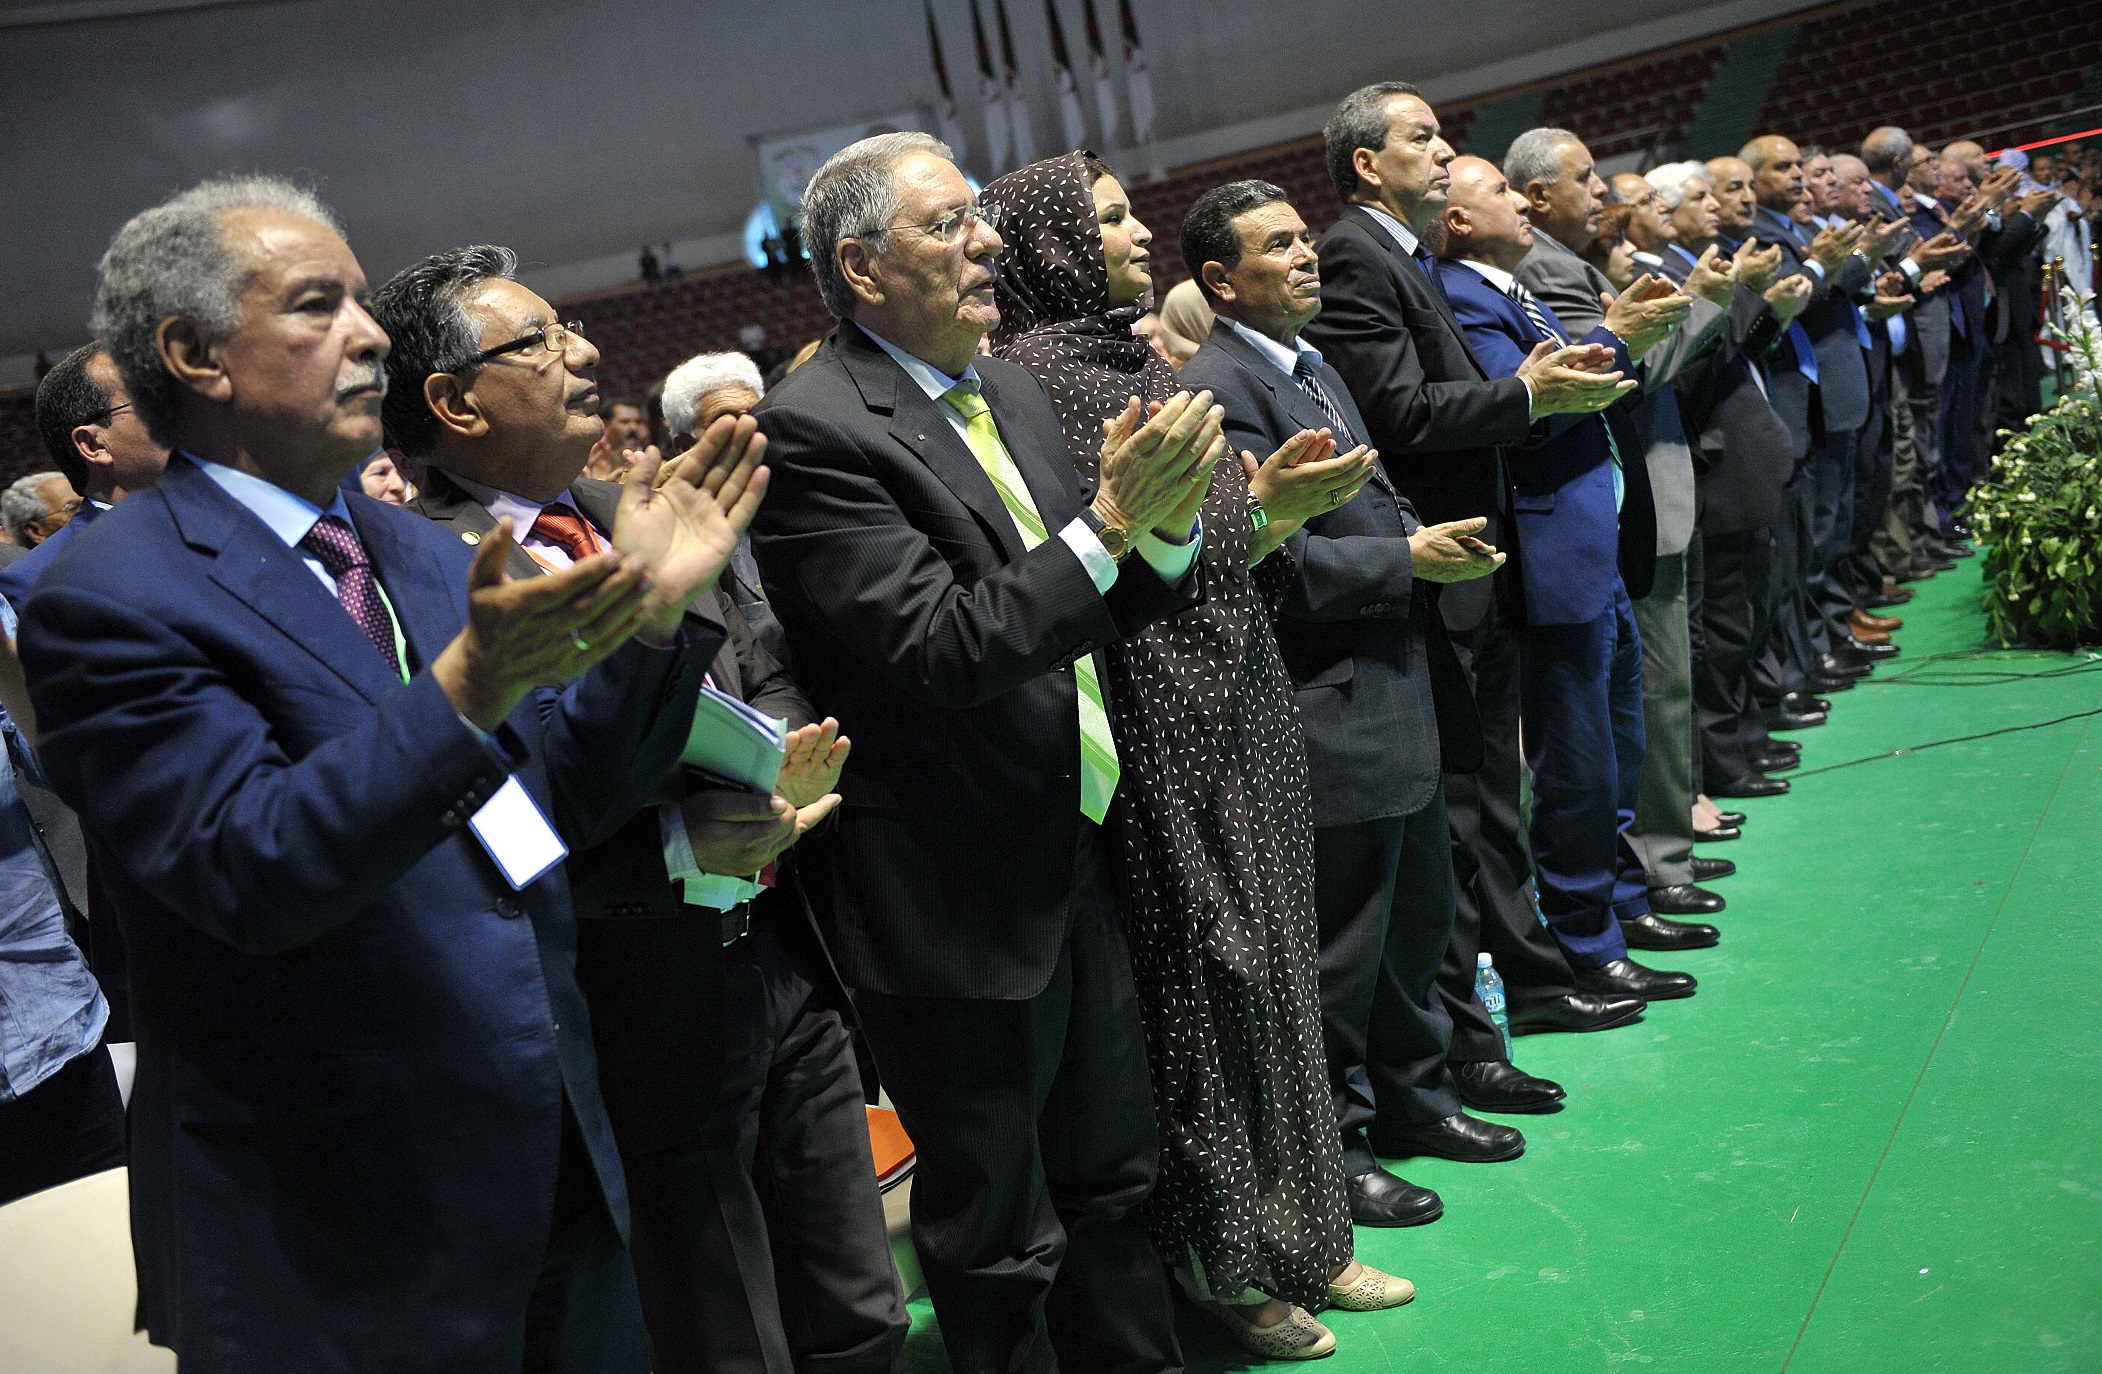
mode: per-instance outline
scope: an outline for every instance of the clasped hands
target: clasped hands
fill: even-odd
[[[1090,508],[1106,526],[1135,533],[1149,530],[1160,538],[1173,543],[1187,542],[1216,463],[1228,450],[1223,434],[1223,408],[1214,404],[1209,390],[1196,393],[1179,392],[1166,402],[1144,405],[1133,395],[1120,413],[1104,421],[1098,488]]]
[[[613,547],[546,576],[511,579],[504,568],[516,537],[506,520],[480,542],[468,572],[468,622],[430,665],[434,678],[460,715],[481,729],[493,730],[530,689],[564,683],[606,659],[635,634],[660,645],[673,641],[687,606],[717,579],[757,509],[766,487],[765,441],[749,418],[723,417],[673,463],[673,475],[659,483],[659,459],[647,454],[637,461],[635,480],[623,485],[610,542]]]
[[[681,802],[682,816],[698,869],[705,873],[747,877],[758,872],[825,818],[841,802],[835,787],[850,750],[850,740],[840,735],[838,721],[830,718],[788,732],[784,744],[783,759],[773,794],[763,795],[726,788],[707,788],[691,794]]]

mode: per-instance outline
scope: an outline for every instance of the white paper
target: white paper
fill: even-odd
[[[681,761],[721,783],[759,793],[771,793],[779,774],[785,737],[785,721],[770,717],[714,688],[702,687]]]
[[[567,847],[514,774],[469,821],[470,827],[513,890],[523,890],[567,856]]]

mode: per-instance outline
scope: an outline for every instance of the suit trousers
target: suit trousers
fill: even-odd
[[[1876,532],[1881,528],[1892,485],[1894,445],[1890,398],[1886,389],[1879,391],[1856,447],[1853,508],[1847,551],[1836,571],[1838,582],[1856,607],[1865,607],[1867,600],[1881,591],[1883,573],[1872,549]]]
[[[1699,686],[1705,671],[1707,648],[1704,630],[1705,600],[1705,541],[1701,529],[1697,526],[1692,530],[1683,558],[1687,616],[1687,650],[1690,690],[1688,718],[1689,725],[1691,790],[1695,799],[1705,795],[1707,787],[1700,739],[1697,701]],[[1642,628],[1638,615],[1638,629]]]
[[[1847,619],[1856,604],[1839,571],[1850,547],[1853,537],[1856,459],[1861,436],[1859,431],[1827,431],[1822,444],[1811,453],[1816,486],[1812,533],[1813,549],[1806,589],[1812,644],[1820,655],[1831,655],[1851,639]]]
[[[1767,630],[1764,597],[1772,545],[1767,529],[1727,534],[1703,534],[1700,625],[1702,653],[1694,686],[1694,719],[1704,789],[1720,789],[1752,775],[1751,754],[1766,742],[1765,710],[1754,694],[1751,678],[1752,659]]]
[[[72,1058],[20,1097],[0,1103],[0,1205],[58,1185],[126,1164],[125,1111],[112,1061],[104,1045],[98,1043]]]
[[[955,1374],[1154,1374],[1183,1368],[1165,1270],[1140,1211],[1158,1173],[1153,1097],[1136,991],[1099,827],[1082,820],[1068,935],[1045,990],[1022,1000],[939,998],[857,992],[856,1005],[893,1103],[917,1150],[911,1230]]]
[[[1534,779],[1530,833],[1540,908],[1572,966],[1595,967],[1626,957],[1617,917],[1647,912],[1646,898],[1626,893],[1624,873],[1630,862],[1624,834],[1632,819],[1642,763],[1641,647],[1630,601],[1616,579],[1611,605],[1598,616],[1582,624],[1529,626],[1522,637],[1521,680],[1525,755]]]
[[[524,1374],[649,1374],[643,1319],[630,1258],[605,1203],[603,1191],[566,1094],[562,1106],[561,1142],[549,1242],[525,1312]]]
[[[1324,1042],[1347,1177],[1357,1177],[1377,1167],[1366,1133],[1387,1126],[1427,1124],[1456,1114],[1461,1108],[1447,1060],[1453,1027],[1437,988],[1441,963],[1453,941],[1453,882],[1449,825],[1442,787],[1425,806],[1408,815],[1315,829],[1316,903]]]
[[[1939,428],[1941,412],[1940,387],[1927,381],[1917,346],[1899,355],[1892,373],[1892,416],[1895,449],[1892,492],[1883,529],[1874,549],[1885,573],[1894,578],[1905,578],[1919,557],[1917,546],[1921,535],[1933,528],[1926,488],[1940,460]]]
[[[650,1332],[654,1374],[879,1374],[892,1368],[909,1326],[891,1255],[867,1132],[864,1092],[844,1014],[774,931],[778,913],[761,913],[752,933],[726,950],[724,976],[725,1055],[719,1097],[705,1137],[684,1147],[624,1157],[632,1202],[635,1268]]]
[[[1440,987],[1453,1028],[1451,1056],[1456,1063],[1504,1059],[1503,1039],[1473,996],[1475,954],[1483,949],[1491,953],[1512,1004],[1561,996],[1574,990],[1566,958],[1544,927],[1528,886],[1533,869],[1521,808],[1523,762],[1520,746],[1520,637],[1492,610],[1485,625],[1449,637],[1474,692],[1483,738],[1484,762],[1477,772],[1444,776],[1455,888],[1454,936],[1445,967],[1464,970],[1464,975],[1441,978]]]
[[[1808,673],[1817,660],[1817,650],[1811,639],[1807,586],[1815,550],[1814,532],[1818,485],[1815,460],[1817,448],[1798,463],[1785,489],[1783,507],[1772,528],[1773,550],[1766,593],[1769,621],[1767,633],[1754,662],[1754,691],[1767,711],[1775,710],[1783,694],[1806,690]]]
[[[1659,555],[1651,594],[1633,603],[1640,638],[1644,750],[1634,822],[1626,837],[1651,887],[1692,883],[1694,768],[1693,673],[1690,644],[1687,555]]]
[[[1941,455],[1928,484],[1928,494],[1937,518],[1937,528],[1944,526],[1968,500],[1970,489],[1982,473],[1983,463],[1979,450],[1977,428],[1981,386],[1986,359],[1981,350],[1964,359],[1951,359],[1941,392],[1942,408],[1940,422]]]

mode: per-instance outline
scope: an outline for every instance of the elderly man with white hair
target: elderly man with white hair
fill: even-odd
[[[723,415],[747,415],[765,395],[765,385],[756,362],[746,353],[732,351],[697,354],[673,370],[664,380],[661,397],[662,413],[676,451],[681,451]],[[782,665],[790,662],[786,637],[764,593],[762,580],[748,534],[739,543],[725,577],[725,588],[765,649]]]

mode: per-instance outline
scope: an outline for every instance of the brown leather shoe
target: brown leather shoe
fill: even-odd
[[[1880,597],[1876,599],[1883,605],[1896,605],[1905,603],[1912,599],[1914,594],[1909,587],[1900,586],[1897,580],[1889,576],[1884,576]]]
[[[1859,645],[1870,646],[1888,645],[1892,640],[1888,632],[1864,630],[1858,626],[1850,625],[1850,634],[1854,642]]]
[[[1851,612],[1849,619],[1852,629],[1868,631],[1892,632],[1902,628],[1903,620],[1897,617],[1877,615],[1858,608]]]

